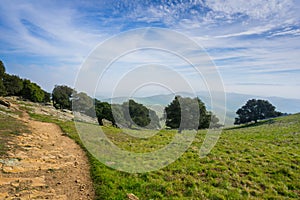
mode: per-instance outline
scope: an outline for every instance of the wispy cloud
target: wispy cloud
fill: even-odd
[[[233,33],[224,35],[216,36],[214,37],[216,38],[220,38],[235,37],[251,35],[256,35],[264,33],[271,30],[274,25],[267,25],[263,27],[255,27],[249,30],[241,32]]]
[[[249,18],[263,20],[267,20],[277,18],[285,18],[293,15],[288,16],[292,9],[294,5],[294,0],[270,0],[266,1],[256,0],[247,1],[241,0],[226,0],[222,1],[216,0],[211,0],[206,3],[213,11],[223,13],[230,17],[238,14],[248,16]]]
[[[87,53],[97,42],[101,41],[103,36],[101,32],[93,33],[85,27],[77,23],[76,18],[81,14],[74,9],[62,7],[58,9],[57,5],[47,2],[36,4],[28,2],[20,2],[8,1],[2,4],[6,5],[1,7],[1,20],[4,25],[0,27],[2,38],[2,40],[14,47],[14,53],[28,53],[45,56],[58,56],[62,59],[73,59],[77,56],[82,59],[84,50]]]
[[[123,31],[143,27],[154,27],[169,28],[183,33],[204,47],[217,66],[224,80],[225,86],[232,91],[236,90],[243,93],[252,92],[260,85],[270,93],[275,91],[277,87],[284,87],[295,90],[299,89],[298,78],[300,74],[299,70],[300,7],[299,1],[293,0],[253,0],[249,1],[239,0],[221,0],[146,1],[132,0],[120,1],[116,0],[84,1],[24,1],[2,0],[0,7],[0,51],[3,59],[9,68],[8,71],[40,82],[48,90],[52,89],[54,83],[65,83],[70,85],[74,83],[74,77],[83,61],[97,44]],[[150,52],[129,55],[121,60],[124,66],[145,62],[161,63],[165,57]],[[194,74],[189,68],[175,59],[166,63],[187,74]],[[135,42],[131,40],[115,44],[126,47]],[[291,96],[300,98],[299,94],[290,91]],[[287,91],[277,94],[282,96],[287,95]],[[107,51],[115,51],[113,46]],[[276,85],[271,81],[276,80]]]

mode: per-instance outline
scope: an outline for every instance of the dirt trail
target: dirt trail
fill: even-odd
[[[13,143],[8,144],[11,146],[18,146],[18,148],[10,151],[8,157],[4,159],[0,159],[0,199],[69,199],[73,200],[78,199],[93,199],[94,193],[92,183],[89,172],[89,165],[85,154],[79,146],[72,140],[64,135],[60,128],[56,125],[51,123],[47,123],[30,120],[27,113],[23,112],[23,116],[20,118],[31,130],[30,134],[26,133],[15,137]]]

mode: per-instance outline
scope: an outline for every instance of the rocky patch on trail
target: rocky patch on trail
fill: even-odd
[[[0,199],[77,199],[94,199],[94,192],[92,183],[89,172],[89,164],[86,156],[82,149],[72,140],[66,136],[57,125],[50,123],[46,123],[30,120],[27,114],[23,113],[21,119],[24,123],[30,129],[31,133],[26,133],[15,136],[13,141],[10,141],[8,145],[12,148],[4,158],[0,158]],[[30,104],[26,102],[27,107]],[[36,109],[42,109],[40,106]]]
[[[10,101],[13,104],[18,105],[24,110],[24,109],[32,113],[49,116],[55,117],[57,119],[64,121],[69,121],[74,120],[74,115],[72,111],[65,109],[57,109],[50,104],[36,103],[25,101],[20,100],[19,97],[5,97],[0,99],[1,100],[10,104],[11,104]],[[77,111],[75,116],[76,121],[79,121],[91,123],[98,124],[98,121],[96,117],[91,117],[78,112]],[[0,107],[4,110],[9,111],[9,109],[5,106],[0,104]],[[10,113],[6,113],[2,112],[2,113],[7,115]],[[11,109],[14,109],[13,106]]]

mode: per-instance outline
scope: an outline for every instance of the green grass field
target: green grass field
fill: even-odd
[[[175,162],[160,170],[148,173],[132,174],[118,171],[107,167],[88,153],[91,166],[91,172],[96,191],[97,199],[126,199],[126,194],[133,193],[141,199],[263,199],[300,199],[300,114],[264,121],[254,125],[241,126],[224,130],[216,145],[207,157],[200,159],[198,153],[206,132],[201,130],[188,150]],[[138,152],[149,152],[162,147],[167,144],[176,132],[163,130],[148,140],[125,136],[120,129],[112,128],[104,128],[106,135],[117,145],[122,149]],[[38,115],[30,115],[34,118],[45,121],[55,122],[72,138],[84,148],[78,136],[73,122],[64,122]]]

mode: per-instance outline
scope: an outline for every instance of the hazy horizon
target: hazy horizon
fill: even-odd
[[[240,95],[251,96],[254,98],[260,97],[261,98],[280,98],[285,99],[300,100],[300,98],[292,98],[277,96],[276,95],[270,96],[262,95],[250,94],[234,92],[226,92],[225,90],[225,95],[228,94],[233,94]],[[188,92],[180,91],[182,92],[174,93],[150,93],[150,94],[148,93],[136,95],[131,96],[131,97],[144,98],[157,96],[161,96],[166,95],[164,96],[170,95],[174,95],[174,96],[178,94],[179,95],[186,93]],[[99,97],[100,98],[104,99],[115,98],[120,98],[129,97],[125,95],[123,96],[112,96],[108,94],[94,94],[95,98]],[[210,93],[207,91],[196,91],[197,96],[198,95],[201,93]],[[193,95],[192,93],[189,94]],[[91,96],[93,96],[92,94]]]

